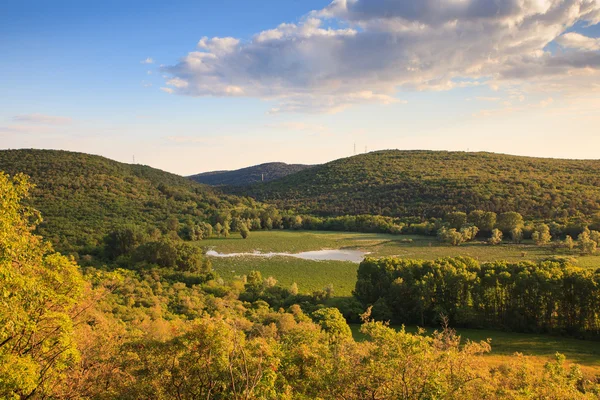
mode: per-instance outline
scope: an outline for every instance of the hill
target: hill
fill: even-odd
[[[311,165],[295,164],[288,164],[278,162],[268,163],[231,171],[215,171],[203,173],[188,177],[197,182],[214,186],[224,185],[239,186],[249,185],[254,183],[271,181],[281,178],[312,167]]]
[[[600,211],[600,161],[533,158],[498,154],[436,151],[409,151],[389,150],[365,154],[338,160],[293,174],[275,181],[246,187],[228,189],[231,193],[247,195],[286,209],[293,209],[298,212],[325,215],[360,214],[375,214],[395,216],[438,217],[455,210],[467,212],[476,209],[498,212],[517,211],[529,218],[566,218],[581,214],[592,215]]]
[[[48,150],[0,150],[0,170],[10,175],[21,173],[29,175],[35,186],[30,205],[41,211],[44,221],[38,228],[42,235],[50,238],[62,252],[88,246],[95,246],[108,230],[117,225],[132,223],[160,227],[172,216],[180,220],[191,219],[197,221],[205,220],[217,210],[245,205],[242,200],[233,196],[225,195],[207,186],[193,182],[189,179],[146,166],[123,164],[103,157],[73,152]]]

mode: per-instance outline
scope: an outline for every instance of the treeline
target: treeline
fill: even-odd
[[[274,181],[240,188],[229,188],[230,193],[247,196],[272,204],[284,210],[295,210],[299,213],[323,216],[356,215],[365,214],[399,217],[440,218],[453,211],[469,212],[478,209],[498,213],[514,211],[531,219],[549,219],[554,220],[593,215],[600,211],[600,162],[596,160],[567,160],[524,157],[487,153],[428,151],[405,151],[392,150],[375,152],[338,160],[293,174]]]
[[[123,164],[102,157],[64,151],[38,150],[0,150],[0,170],[10,175],[21,173],[27,174],[34,185],[31,197],[26,200],[29,204],[42,212],[44,219],[37,228],[38,232],[52,242],[61,252],[85,254],[102,245],[104,236],[117,226],[126,225],[148,226],[162,230],[175,218],[179,223],[198,225],[209,220],[220,211],[227,210],[260,209],[264,207],[251,199],[227,195],[207,186],[201,185],[185,178],[146,166]]]
[[[354,294],[364,304],[373,306],[373,315],[382,320],[390,320],[396,323],[415,324],[422,326],[437,326],[442,316],[448,317],[452,326],[501,329],[519,332],[545,332],[600,339],[600,271],[575,267],[565,262],[550,261],[535,263],[530,262],[510,263],[502,262],[480,263],[470,258],[446,258],[433,261],[408,260],[393,258],[373,259],[367,258],[359,266],[358,279]]]
[[[482,356],[491,350],[488,342],[464,343],[449,329],[430,335],[406,333],[372,321],[367,311],[361,331],[367,340],[355,341],[345,320],[337,309],[321,306],[308,311],[296,303],[275,308],[263,299],[293,297],[294,287],[279,296],[274,281],[257,273],[226,283],[214,276],[199,284],[188,284],[171,279],[168,272],[158,268],[133,271],[84,268],[83,274],[74,261],[55,252],[50,245],[31,232],[38,213],[23,206],[21,201],[31,187],[22,175],[10,180],[0,172],[0,338],[0,398],[7,399],[176,399],[304,399],[327,398],[349,400],[415,398],[476,399],[533,397],[537,398],[578,399],[595,398],[600,392],[598,384],[584,377],[578,367],[567,368],[561,355],[541,369],[521,357],[512,357],[508,363],[492,369]]]

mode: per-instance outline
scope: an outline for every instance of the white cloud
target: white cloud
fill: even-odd
[[[18,115],[12,118],[13,120],[18,122],[25,123],[39,124],[50,125],[63,125],[72,123],[72,119],[67,117],[47,115],[43,114],[34,113],[32,114],[28,114]]]
[[[573,32],[569,32],[561,36],[556,40],[558,44],[566,48],[573,48],[575,49],[592,51],[596,50],[600,50],[600,38],[593,38],[582,35],[578,33]]]
[[[148,57],[146,59],[141,61],[140,63],[145,64],[153,64],[154,62],[154,60],[152,58]]]
[[[169,94],[173,94],[175,91],[174,89],[166,87],[161,87],[160,90]]]
[[[355,104],[374,103],[390,104],[403,102],[396,97],[404,90],[449,90],[457,87],[487,85],[495,90],[504,87],[518,88],[520,100],[527,91],[587,91],[590,79],[600,76],[600,53],[593,52],[596,39],[565,32],[579,22],[595,24],[600,22],[600,0],[335,0],[325,9],[312,12],[297,23],[284,23],[276,28],[257,33],[249,40],[243,42],[235,38],[201,38],[197,51],[189,52],[178,64],[162,68],[173,93],[192,96],[241,96],[259,98],[276,103],[271,112],[337,112]],[[548,52],[547,45],[555,41],[570,50],[568,54]]]

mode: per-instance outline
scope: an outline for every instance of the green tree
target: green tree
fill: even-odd
[[[487,241],[492,245],[497,245],[501,243],[503,238],[503,234],[501,230],[497,229],[493,229],[491,235],[490,239]]]
[[[50,245],[31,232],[41,219],[35,211],[22,205],[21,201],[28,195],[31,187],[26,177],[18,175],[12,179],[0,172],[0,398],[11,399],[26,399],[35,395],[40,398],[51,397],[53,388],[63,380],[65,371],[77,361],[79,355],[72,337],[74,308],[81,297],[84,283],[76,265],[72,260],[54,252]]]
[[[337,308],[322,308],[312,313],[312,317],[315,322],[320,325],[323,330],[324,330],[335,339],[340,338],[351,338],[352,333],[344,317]]]
[[[217,222],[214,226],[213,232],[219,237],[221,236],[223,229],[223,225],[222,227],[221,223]]]
[[[586,254],[587,255],[595,253],[597,248],[597,243],[590,239],[590,229],[586,228],[578,237],[578,245],[580,249],[582,254]]]
[[[518,244],[522,242],[523,238],[523,229],[521,228],[513,228],[510,232],[511,238],[514,243]]]
[[[439,232],[437,234],[439,240],[444,243],[448,243],[454,246],[458,246],[465,241],[465,237],[459,232],[453,228],[449,229],[444,227],[437,231]]]
[[[463,240],[466,242],[475,239],[476,235],[478,234],[479,230],[480,229],[475,226],[464,226],[460,229],[460,233],[463,237]]]
[[[111,259],[115,259],[120,256],[130,254],[139,246],[147,241],[147,234],[137,226],[129,225],[112,230],[104,239],[105,247],[105,254]]]
[[[250,233],[250,232],[247,226],[245,226],[247,225],[242,223],[239,227],[240,234],[243,239],[247,239]]]
[[[516,212],[506,212],[499,215],[497,219],[497,227],[505,234],[511,233],[514,229],[522,229],[524,225],[524,221],[522,215]]]
[[[480,231],[485,232],[491,232],[494,228],[496,224],[497,217],[496,213],[487,211],[475,210],[470,212],[467,219],[467,222],[479,228]]]
[[[540,246],[548,244],[552,238],[549,226],[545,224],[538,224],[535,229],[532,235],[532,238],[537,245]]]
[[[575,246],[575,242],[573,240],[571,236],[567,235],[563,243],[564,247],[568,249],[570,251],[572,251]]]
[[[463,212],[451,212],[446,215],[444,219],[449,225],[451,229],[452,228],[456,230],[459,230],[466,224],[467,220],[467,214]]]

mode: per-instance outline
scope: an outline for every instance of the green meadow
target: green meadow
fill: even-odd
[[[531,242],[520,244],[505,243],[495,246],[475,241],[456,246],[439,243],[435,237],[408,235],[396,235],[369,233],[341,233],[337,232],[272,230],[274,231],[252,231],[247,239],[243,239],[236,233],[226,238],[212,238],[195,243],[206,250],[211,249],[221,253],[281,252],[296,253],[307,251],[325,249],[361,249],[373,257],[394,256],[415,259],[434,259],[445,257],[467,256],[482,261],[504,260],[508,261],[541,260],[557,256],[572,258],[578,266],[592,268],[600,267],[600,256],[580,256],[576,252],[568,253],[564,250],[556,251],[549,246],[540,247]],[[241,256],[228,258],[210,257],[214,268],[225,280],[247,274],[254,269],[260,271],[264,277],[273,276],[284,288],[296,282],[301,292],[308,293],[318,290],[329,284],[334,286],[335,295],[341,297],[350,296],[356,281],[357,263],[334,261],[312,261],[282,256],[270,257]]]

